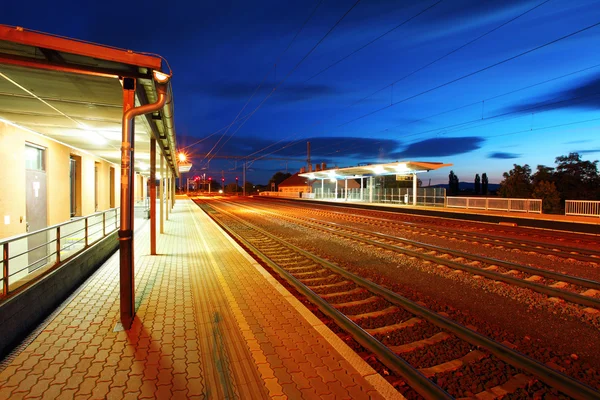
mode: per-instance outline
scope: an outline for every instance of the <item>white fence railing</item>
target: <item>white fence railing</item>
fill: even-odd
[[[448,197],[446,201],[446,206],[450,208],[478,209],[485,210],[491,210],[517,212],[534,213],[542,213],[542,199],[524,199],[502,198],[489,198],[467,197]]]
[[[329,188],[321,192],[321,188],[315,188],[314,199],[321,199],[339,201],[368,202],[372,199],[372,203],[383,203],[413,205],[413,192],[412,188],[374,188],[372,197],[368,188],[362,188],[348,189],[347,194],[343,188],[338,189],[337,193]],[[445,199],[445,189],[441,188],[418,188],[417,193],[416,204],[423,206],[438,206],[443,207]]]
[[[600,201],[574,200],[565,200],[565,215],[584,216],[591,216],[600,217]]]
[[[92,244],[118,229],[120,211],[119,207],[78,218],[40,230],[0,240],[0,248],[2,248],[2,256],[0,262],[2,272],[0,279],[2,289],[0,296],[6,296],[12,291],[26,283],[39,279],[56,266],[87,248]]]
[[[278,197],[291,198],[309,198],[310,193],[291,192],[283,192],[269,191],[265,191],[263,192],[259,192],[260,197],[261,196]]]

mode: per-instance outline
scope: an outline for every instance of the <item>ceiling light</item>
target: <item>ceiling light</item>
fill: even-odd
[[[164,84],[165,84],[170,80],[171,76],[172,75],[169,75],[157,70],[153,70],[153,75],[154,79],[157,83]]]

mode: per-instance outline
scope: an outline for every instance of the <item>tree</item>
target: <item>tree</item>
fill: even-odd
[[[249,195],[255,192],[256,192],[256,188],[254,187],[253,183],[249,182],[246,182],[244,186],[245,188],[246,195]]]
[[[449,195],[455,195],[459,193],[459,180],[457,176],[455,175],[453,171],[450,171],[449,178],[449,182],[448,187]]]
[[[534,186],[532,197],[534,198],[542,200],[542,213],[556,213],[560,212],[560,195],[554,183],[555,182],[541,181]]]
[[[235,183],[230,183],[226,185],[224,189],[224,192],[231,193],[236,193],[234,192],[240,193],[241,191],[241,187],[240,187]]]
[[[481,186],[481,180],[479,174],[477,174],[475,175],[474,186],[474,191],[476,195],[479,194],[480,194]]]
[[[560,156],[555,159],[557,166],[554,175],[554,182],[563,199],[577,200],[578,199],[587,200],[598,199],[600,195],[600,178],[598,174],[597,161],[583,161],[578,153],[571,153],[567,156]]]
[[[488,193],[488,178],[486,173],[483,173],[481,178],[482,182],[482,190],[481,192],[485,197]]]
[[[543,181],[548,182],[554,182],[554,168],[542,165],[538,165],[537,170],[532,176],[532,183],[535,187],[539,183]]]
[[[508,172],[503,173],[504,180],[500,183],[499,194],[500,196],[508,198],[530,198],[532,192],[531,173],[531,168],[526,164],[522,166],[513,163],[514,168]]]

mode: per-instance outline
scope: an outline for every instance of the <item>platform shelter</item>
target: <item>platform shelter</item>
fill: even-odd
[[[338,168],[338,167],[300,173],[299,176],[321,181],[321,196],[323,196],[325,180],[336,184],[335,191],[337,199],[338,187],[338,181],[344,180],[344,196],[348,197],[348,179],[360,179],[360,200],[364,201],[368,195],[369,203],[373,203],[374,183],[374,178],[378,176],[394,175],[398,178],[405,177],[412,177],[413,189],[413,193],[417,193],[417,174],[454,165],[449,163],[435,162],[411,161],[391,162],[393,163],[371,164],[366,164],[357,166]],[[417,205],[417,196],[413,194],[413,205]],[[368,179],[366,194],[365,191],[364,179]]]
[[[174,203],[175,178],[179,176],[177,160],[170,67],[163,58],[154,54],[140,53],[0,24],[0,158],[4,164],[0,171],[0,180],[3,186],[0,198],[0,240],[7,249],[29,253],[29,260],[19,273],[30,273],[53,257],[59,265],[63,242],[51,227],[79,218],[114,209],[121,253],[121,308],[123,326],[129,326],[134,313],[133,276],[133,217],[135,204],[149,198],[151,226],[151,253],[156,254],[156,226],[158,218],[161,232],[163,223]],[[3,295],[8,295],[13,281],[23,278],[15,272],[17,259],[4,260]],[[156,182],[159,178],[160,218],[156,214]],[[24,236],[38,231],[24,240],[26,249],[15,250],[16,244]]]

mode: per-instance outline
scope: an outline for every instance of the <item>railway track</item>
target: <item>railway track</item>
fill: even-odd
[[[579,233],[574,233],[563,231],[556,231],[545,229],[525,227],[515,227],[493,223],[459,220],[444,217],[407,214],[400,211],[394,211],[370,210],[362,208],[343,207],[344,211],[339,211],[341,207],[334,204],[330,205],[318,204],[311,204],[311,207],[318,211],[323,210],[336,213],[343,214],[347,213],[347,209],[351,209],[353,214],[400,223],[422,225],[432,225],[437,228],[442,226],[452,228],[458,226],[463,230],[465,226],[476,231],[481,234],[488,233],[492,235],[500,236],[505,235],[512,238],[517,237],[528,239],[534,239],[551,243],[555,243],[560,242],[579,245],[580,247],[597,248],[600,240],[599,235]],[[277,203],[297,204],[297,201],[281,200],[276,200]],[[261,201],[268,201],[273,202],[273,199],[264,198],[260,198]],[[389,218],[381,217],[388,214]]]
[[[486,224],[468,225],[477,227],[478,231],[475,232],[450,228],[437,224],[433,227],[387,218],[382,218],[381,213],[363,212],[357,215],[336,211],[325,210],[318,208],[295,207],[286,205],[297,210],[310,213],[320,217],[334,214],[338,218],[352,222],[358,222],[379,227],[387,227],[398,230],[407,230],[420,235],[426,234],[449,239],[451,238],[459,240],[499,247],[506,249],[513,249],[558,257],[596,264],[600,264],[600,250],[597,250],[600,245],[598,239],[589,237],[590,235],[551,234],[544,231],[530,229],[506,230],[500,225],[494,225],[494,229],[513,236],[509,237],[485,233],[489,229]],[[528,238],[538,237],[544,241],[536,241],[522,238],[525,234]],[[559,244],[559,242],[571,241],[570,245]],[[582,246],[573,246],[573,242]],[[596,247],[594,248],[587,248],[583,246]]]
[[[379,370],[409,397],[419,397],[416,393],[426,398],[435,399],[473,396],[478,395],[482,398],[497,398],[507,394],[526,397],[542,396],[546,393],[563,394],[577,399],[600,398],[600,392],[585,384],[561,373],[457,323],[446,316],[436,313],[389,290],[349,272],[332,263],[293,245],[238,217],[219,206],[198,203],[200,207],[225,230],[258,259],[286,280],[366,349],[373,353],[382,365]],[[405,390],[405,383],[413,389]]]
[[[385,234],[311,218],[294,215],[287,215],[279,209],[277,213],[260,207],[261,212],[273,215],[280,219],[284,218],[294,223],[351,241],[359,241],[365,244],[396,252],[411,257],[415,257],[424,261],[477,275],[535,291],[553,297],[557,297],[573,303],[600,310],[600,298],[595,297],[600,293],[600,282],[542,269],[472,254]],[[238,207],[254,208],[240,203],[233,203]]]

